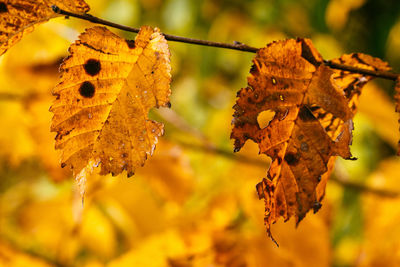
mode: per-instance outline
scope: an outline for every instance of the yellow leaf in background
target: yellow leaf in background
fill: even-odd
[[[0,122],[4,130],[0,131],[0,156],[9,164],[14,167],[18,166],[22,161],[35,155],[35,146],[34,142],[31,138],[28,129],[30,122],[29,117],[24,116],[25,112],[23,105],[17,102],[5,102],[0,102],[0,112],[3,114],[0,119]],[[4,129],[12,129],[12,135],[10,131]]]
[[[51,267],[52,265],[47,263],[43,260],[30,255],[27,253],[21,252],[0,241],[0,266],[3,267],[24,267],[28,266],[33,267]]]
[[[331,0],[328,4],[325,17],[325,21],[330,28],[334,30],[339,30],[343,29],[346,24],[349,17],[350,12],[361,7],[365,2],[365,0]]]
[[[170,85],[171,81],[169,59],[170,55],[165,38],[160,34],[159,30],[148,27],[143,27],[134,41],[129,41],[119,37],[103,27],[93,27],[82,34],[77,42],[70,47],[70,55],[64,62],[61,68],[62,72],[61,80],[53,92],[58,97],[50,109],[54,114],[51,130],[57,132],[56,141],[56,148],[62,149],[62,166],[70,166],[76,175],[92,160],[101,164],[101,175],[111,173],[115,175],[127,170],[128,177],[133,175],[136,167],[143,165],[148,155],[152,155],[159,136],[163,134],[163,124],[147,119],[148,112],[152,107],[169,106]]]
[[[359,257],[357,266],[400,266],[400,229],[397,224],[400,220],[400,213],[399,209],[400,201],[398,197],[392,198],[366,194],[363,198],[365,217],[365,228],[364,232],[365,238]],[[400,185],[398,180],[400,167],[400,158],[390,158],[382,162],[377,170],[368,177],[367,184],[376,188],[386,189],[392,191],[400,192]]]
[[[177,145],[172,144],[165,141],[161,141],[157,148],[157,153],[149,160],[145,167],[139,170],[137,174],[144,177],[159,195],[168,200],[174,201],[183,205],[184,202],[192,192],[194,185],[193,169],[191,169],[189,159],[184,154],[181,148]]]
[[[27,106],[26,111],[26,115],[30,120],[29,126],[27,128],[31,137],[34,142],[33,144],[36,158],[38,157],[44,169],[48,171],[50,177],[55,181],[62,181],[69,177],[70,177],[69,171],[61,169],[59,166],[60,151],[54,150],[54,134],[49,131],[51,120],[51,114],[48,110],[49,105],[53,99],[49,93],[39,98],[30,102]]]
[[[102,260],[108,260],[114,256],[117,248],[117,237],[113,226],[110,221],[100,209],[93,205],[87,209],[83,215],[81,226],[79,228],[80,237],[83,245],[93,253],[101,256]]]
[[[0,95],[9,95],[13,97],[9,99],[1,99],[0,108],[5,109],[4,114],[0,121],[5,129],[14,129],[14,135],[7,131],[0,132],[0,144],[4,144],[1,153],[3,157],[8,157],[10,162],[13,166],[17,166],[25,160],[33,158],[40,161],[43,168],[48,171],[51,178],[56,181],[60,181],[70,176],[69,172],[59,168],[59,156],[60,152],[54,149],[54,134],[49,131],[51,120],[51,114],[48,109],[53,99],[50,92],[57,80],[59,59],[53,62],[39,64],[34,62],[30,62],[26,65],[20,65],[8,60],[1,66],[6,74],[14,73],[12,82],[2,76],[0,79],[0,85],[2,88]],[[7,54],[8,59],[14,58],[15,54],[13,51]],[[30,80],[36,83],[25,83]]]
[[[397,148],[400,137],[398,122],[397,124],[399,114],[392,111],[396,110],[395,104],[385,92],[379,87],[374,83],[370,83],[364,89],[359,101],[359,111],[361,114],[366,116],[374,127],[374,129],[381,137],[383,139],[390,144],[393,148]]]
[[[21,248],[42,248],[38,251],[44,251],[49,258],[56,258],[68,262],[75,258],[82,245],[76,242],[78,239],[74,233],[75,224],[72,217],[72,212],[70,202],[67,195],[63,194],[56,194],[47,200],[39,200],[31,196],[29,203],[19,208],[18,212],[15,216],[16,221],[15,225],[4,224],[3,226],[10,232],[17,228],[23,235],[10,236],[16,240]]]
[[[60,16],[52,10],[52,5],[56,5],[61,8],[67,10],[79,13],[84,13],[89,11],[89,6],[82,0],[61,0],[55,1],[37,0],[33,1],[23,0],[11,0],[4,2],[0,2],[0,55],[4,54],[7,50],[16,43],[26,34],[33,31],[35,23],[36,24],[42,23],[52,18]]]
[[[114,260],[108,265],[109,267],[128,266],[135,266],[158,267],[172,267],[169,263],[169,258],[177,257],[184,254],[185,248],[186,247],[183,241],[178,232],[172,230],[168,230],[170,231],[163,232],[144,240],[137,244],[136,248],[129,252]]]

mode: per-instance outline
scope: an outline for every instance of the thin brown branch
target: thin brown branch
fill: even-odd
[[[247,52],[255,53],[260,49],[255,47],[249,46],[239,42],[234,42],[233,44],[209,41],[205,40],[189,38],[167,34],[164,33],[166,40],[172,41],[192,44],[206,46],[229,49],[242,51]],[[138,33],[140,29],[127,26],[115,23],[93,16],[89,14],[78,14],[67,11],[61,9],[55,5],[52,6],[54,12],[63,15],[70,17],[78,18],[84,20],[89,21],[96,24],[99,24],[130,32]],[[396,80],[399,74],[390,72],[380,71],[374,71],[341,64],[334,63],[330,61],[325,60],[324,64],[334,69],[338,69],[347,71],[385,79]]]
[[[246,156],[247,155],[235,154],[228,150],[224,149],[214,146],[210,145],[198,144],[190,143],[179,140],[174,140],[174,142],[180,145],[185,148],[189,148],[188,149],[201,151],[205,153],[215,154],[216,155],[221,156],[230,160],[237,161],[242,162],[240,163],[245,163],[258,166],[266,168],[265,167],[267,166],[267,162],[260,159],[257,159]]]
[[[382,71],[377,70],[377,71],[370,70],[357,68],[352,66],[345,65],[325,60],[324,63],[331,68],[343,70],[355,73],[364,74],[364,75],[377,77],[391,80],[395,81],[399,75],[399,74],[394,73],[390,72]]]
[[[248,46],[244,44],[237,42],[230,44],[210,41],[190,38],[178,36],[167,34],[163,34],[166,40],[186,43],[199,45],[216,47],[237,50],[254,53],[257,52],[258,48]],[[130,32],[138,33],[140,29],[118,24],[93,16],[89,14],[78,14],[63,10],[58,7],[54,5],[52,7],[54,12],[63,15],[70,17],[73,17],[81,19],[92,22],[92,23],[99,24]]]

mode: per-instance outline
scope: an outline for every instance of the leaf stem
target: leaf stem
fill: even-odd
[[[247,52],[255,53],[260,49],[235,41],[233,44],[217,42],[190,38],[172,35],[163,33],[166,40],[191,44],[221,48],[236,50]],[[92,23],[99,24],[130,32],[138,33],[140,29],[127,26],[115,23],[93,16],[89,14],[79,14],[71,12],[61,9],[57,6],[53,4],[52,8],[55,13],[63,15],[70,17],[73,17],[92,22]],[[380,71],[374,71],[341,64],[334,63],[328,60],[324,60],[324,64],[334,69],[338,69],[355,73],[357,73],[395,81],[400,74],[390,72]]]

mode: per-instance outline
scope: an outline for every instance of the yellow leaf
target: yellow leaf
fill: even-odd
[[[40,259],[30,255],[16,250],[2,242],[0,242],[0,266],[3,267],[22,267],[26,266],[35,267],[50,267],[51,265]]]
[[[167,267],[171,266],[168,261],[170,257],[171,258],[179,256],[184,254],[185,250],[185,246],[184,242],[178,232],[172,230],[167,231],[151,237],[144,240],[138,244],[137,248],[127,253],[113,261],[109,265],[110,267],[125,266],[137,266],[160,267]]]
[[[92,205],[87,209],[83,215],[83,219],[80,228],[80,234],[82,243],[91,251],[96,255],[100,255],[104,259],[110,259],[114,254],[117,247],[117,243],[116,234],[113,226],[109,219],[95,206]]]
[[[400,219],[400,212],[398,208],[400,204],[400,200],[398,197],[392,198],[379,196],[371,194],[366,194],[363,198],[363,207],[365,207],[365,221],[364,240],[362,248],[360,252],[359,262],[358,266],[399,266],[400,262],[400,228],[397,226]],[[399,192],[400,188],[398,180],[400,169],[400,159],[393,157],[382,162],[375,172],[371,174],[367,181],[370,187],[390,190]]]
[[[170,84],[171,78],[169,60],[170,54],[166,40],[157,28],[143,27],[134,41],[125,40],[107,30],[103,27],[95,27],[89,29],[81,35],[79,40],[70,47],[70,55],[64,62],[61,68],[62,72],[61,81],[53,91],[57,98],[50,110],[54,113],[51,130],[57,132],[56,141],[56,148],[62,149],[62,165],[71,167],[76,175],[92,160],[101,164],[100,174],[112,173],[116,175],[127,169],[128,177],[133,175],[136,167],[143,165],[148,155],[152,155],[159,136],[163,135],[163,124],[148,119],[147,114],[152,107],[169,106]]]

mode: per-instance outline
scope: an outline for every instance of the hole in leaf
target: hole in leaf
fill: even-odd
[[[260,128],[262,129],[268,126],[271,121],[274,117],[275,116],[275,112],[270,110],[267,110],[260,113],[259,114],[257,118],[257,121]]]

